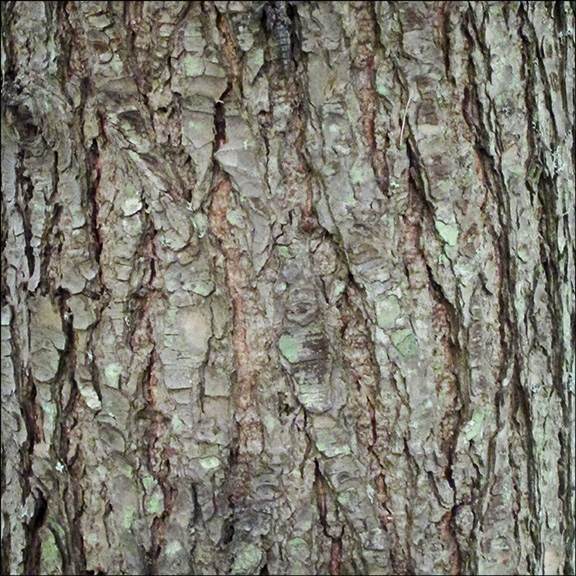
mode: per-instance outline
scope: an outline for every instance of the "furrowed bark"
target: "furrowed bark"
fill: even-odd
[[[2,2],[2,471],[2,574],[574,574],[574,362],[576,321],[574,275],[574,6],[568,2]]]

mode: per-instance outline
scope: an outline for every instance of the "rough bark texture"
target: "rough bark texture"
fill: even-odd
[[[7,574],[574,574],[574,240],[574,5],[564,2],[2,2],[2,573]]]

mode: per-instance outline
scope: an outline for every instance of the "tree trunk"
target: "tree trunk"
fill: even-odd
[[[574,104],[574,5],[567,2],[2,2],[2,574],[574,574],[574,371],[575,333]]]

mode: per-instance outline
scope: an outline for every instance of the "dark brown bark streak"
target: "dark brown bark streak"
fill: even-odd
[[[222,170],[214,158],[213,182],[208,209],[208,225],[210,233],[224,257],[225,276],[233,311],[232,343],[235,361],[235,384],[233,388],[236,428],[236,437],[232,439],[230,450],[229,472],[224,490],[230,509],[230,518],[224,523],[220,544],[226,546],[231,543],[236,532],[235,523],[253,499],[250,481],[258,469],[257,456],[264,448],[263,426],[258,411],[255,389],[261,368],[257,347],[262,343],[254,341],[252,318],[260,313],[260,305],[256,302],[250,285],[249,276],[252,265],[236,237],[236,233],[227,216],[235,195],[230,177]],[[241,67],[232,31],[226,16],[219,13],[212,2],[204,7],[210,14],[215,12],[216,22],[221,38],[222,61],[228,72],[227,88],[215,104],[214,121],[215,137],[213,155],[226,143],[226,103],[230,99],[242,96]]]
[[[149,564],[150,574],[159,574],[158,561],[161,553],[166,544],[166,533],[169,516],[174,509],[178,490],[170,479],[170,460],[171,450],[164,443],[166,432],[165,419],[161,411],[157,407],[157,390],[159,382],[155,372],[155,368],[157,361],[157,354],[154,346],[150,352],[148,364],[142,376],[143,395],[146,401],[145,413],[148,420],[147,436],[146,440],[147,448],[147,466],[152,476],[157,482],[163,494],[163,503],[164,509],[161,514],[154,517],[151,527],[151,539],[150,548],[147,552],[147,557]]]
[[[226,91],[222,96],[217,104],[223,105],[227,93],[233,88],[237,90],[241,99],[243,93],[242,88],[242,80],[241,63],[237,53],[237,50],[232,32],[229,25],[227,18],[215,8],[212,1],[209,5],[209,12],[216,11],[216,21],[222,40],[222,60],[228,71],[229,77],[228,86]],[[218,139],[217,133],[216,143],[216,149],[219,148]],[[219,116],[216,114],[215,121],[219,121]],[[224,109],[221,113],[224,114]]]
[[[252,407],[252,390],[257,372],[257,365],[247,341],[247,334],[249,319],[249,310],[252,303],[248,304],[247,300],[252,300],[248,279],[248,270],[250,265],[235,237],[234,231],[226,216],[232,199],[232,186],[229,176],[217,167],[214,172],[215,183],[209,210],[209,227],[225,256],[227,281],[231,296],[235,316],[233,337],[237,369],[237,403],[241,413],[240,422],[244,419],[242,415]],[[235,88],[241,91],[240,66],[232,36],[225,18],[218,13],[217,20],[223,40],[223,62],[229,71],[229,80],[227,88],[215,106],[215,131],[216,135],[213,154],[226,142],[226,115],[225,98]],[[249,428],[258,428],[258,423],[249,418],[247,424]]]
[[[252,405],[252,388],[256,375],[256,364],[247,340],[247,332],[249,320],[246,309],[246,299],[249,288],[247,275],[245,269],[248,264],[234,236],[234,232],[227,218],[227,212],[231,199],[232,189],[230,180],[227,175],[219,172],[220,181],[216,186],[212,195],[209,214],[209,221],[210,231],[217,240],[225,256],[226,276],[234,311],[234,329],[233,340],[236,359],[237,377],[238,386],[236,392],[238,409],[240,414],[249,412]]]
[[[456,85],[456,81],[452,73],[451,68],[450,56],[452,48],[451,49],[452,42],[450,36],[451,27],[450,18],[451,1],[445,1],[440,3],[439,4],[439,19],[441,24],[439,28],[440,36],[440,42],[442,50],[445,73],[445,78],[454,86]]]
[[[336,576],[341,573],[342,563],[342,537],[345,529],[343,525],[339,535],[332,534],[327,520],[328,508],[328,498],[333,499],[329,485],[320,469],[319,461],[315,458],[315,471],[314,488],[316,495],[316,500],[320,523],[323,529],[324,535],[331,540],[329,560],[329,573]]]
[[[53,170],[54,178],[51,194],[47,200],[47,207],[51,212],[48,225],[44,229],[40,246],[42,251],[39,264],[40,268],[40,282],[39,287],[42,294],[49,294],[53,289],[51,281],[50,266],[52,257],[60,252],[63,239],[61,234],[57,234],[63,209],[59,196],[58,188],[59,182],[58,159],[58,153],[54,152],[54,166]]]
[[[434,328],[441,342],[447,366],[454,366],[454,352],[458,350],[456,312],[444,295],[441,286],[434,280],[424,252],[422,236],[426,233],[434,233],[433,219],[434,209],[426,196],[423,180],[426,176],[418,158],[415,141],[407,136],[407,153],[410,162],[409,177],[409,206],[404,218],[404,240],[399,244],[405,246],[405,263],[411,288],[416,291],[429,290],[436,305],[432,315]],[[376,105],[377,99],[374,78],[374,53],[378,35],[378,26],[372,3],[354,3],[354,8],[358,15],[358,46],[354,64],[359,73],[357,88],[362,111],[362,128],[365,139],[371,151],[371,158],[378,185],[384,194],[388,195],[388,170],[384,151],[378,150],[375,132]],[[368,406],[372,429],[372,444],[367,447],[375,457],[381,470],[377,479],[378,495],[381,508],[382,523],[393,538],[394,542],[391,557],[395,570],[399,572],[410,570],[412,565],[409,550],[405,548],[399,540],[393,517],[386,506],[387,494],[384,465],[375,448],[377,437],[375,418],[374,401],[369,399]],[[447,414],[443,422],[446,429],[442,434],[448,465],[445,475],[453,490],[456,500],[456,487],[453,482],[451,469],[454,458],[454,451],[460,423],[462,419],[460,407],[462,392],[456,374],[448,374],[437,381],[437,388],[449,387],[447,391],[442,392],[452,398],[452,405],[447,407]],[[453,550],[452,568],[456,574],[461,572],[461,553],[452,520],[446,523],[447,529],[442,530],[442,536]],[[379,446],[382,456],[387,452],[380,438]],[[449,42],[445,41],[445,49],[449,51]],[[396,74],[401,74],[400,70],[395,66]],[[406,451],[407,458],[411,460],[412,456]],[[446,54],[447,63],[450,57]]]
[[[40,531],[45,521],[48,507],[48,503],[44,495],[40,493],[36,499],[33,514],[24,531],[26,540],[25,547],[23,553],[23,572],[26,574],[40,574],[41,547],[42,543]]]
[[[59,366],[52,385],[52,398],[57,407],[56,419],[57,425],[50,443],[54,462],[61,462],[64,467],[57,481],[63,497],[63,521],[67,524],[65,548],[66,552],[63,558],[68,560],[68,567],[64,566],[70,572],[83,573],[86,569],[86,560],[81,519],[84,494],[81,481],[84,469],[80,447],[71,442],[73,430],[78,424],[77,413],[79,393],[75,377],[76,355],[75,336],[72,316],[67,301],[70,295],[66,291],[60,290],[56,294],[56,299],[62,320],[62,327],[65,338],[65,349],[60,353]]]
[[[379,28],[374,2],[354,2],[350,5],[355,14],[357,35],[356,40],[358,44],[354,55],[353,64],[356,74],[355,88],[360,102],[362,114],[362,132],[369,150],[370,158],[378,187],[385,197],[389,195],[389,170],[386,158],[386,148],[382,149],[378,141],[376,130],[375,122],[377,111],[378,96],[376,91],[375,78],[375,54],[379,44]]]
[[[82,429],[75,429],[79,424],[77,413],[80,396],[75,378],[76,356],[76,337],[73,325],[74,320],[67,303],[69,292],[60,290],[55,294],[62,319],[62,326],[65,337],[65,348],[60,357],[60,363],[54,382],[67,382],[52,392],[58,409],[57,421],[61,424],[57,428],[52,444],[58,451],[56,458],[65,465],[57,480],[63,501],[57,508],[54,526],[67,525],[64,543],[55,527],[50,527],[60,552],[64,572],[84,574],[87,568],[82,519],[82,510],[84,506],[84,495],[82,477],[85,473],[83,455],[81,449]],[[98,274],[93,283],[99,285],[101,294],[102,281],[100,259],[103,243],[99,226],[99,188],[101,176],[100,148],[105,134],[105,119],[100,117],[100,135],[92,141],[90,148],[83,150],[86,164],[86,178],[82,204],[86,206],[92,233],[89,251],[98,267]],[[57,36],[69,58],[59,60],[59,74],[63,84],[74,72],[71,57],[74,49],[78,50],[81,42],[79,34],[70,21],[67,7],[63,3],[57,7],[54,23],[58,29]],[[78,130],[76,134],[81,140],[79,127],[83,125],[85,104],[94,89],[88,77],[84,77],[81,86],[81,104],[74,114],[78,124],[70,124]],[[59,199],[59,179],[58,154],[55,152],[53,193],[51,199]],[[55,244],[46,238],[46,251],[41,278],[49,278],[48,271],[50,254]],[[54,231],[62,210],[58,204],[52,216]],[[96,378],[93,386],[101,400],[102,394]],[[63,397],[64,390],[68,394],[68,398]],[[75,453],[69,453],[72,447]]]
[[[101,115],[100,120],[100,137],[94,139],[89,147],[84,151],[86,166],[86,203],[91,229],[91,238],[90,249],[98,269],[97,281],[101,290],[105,285],[102,276],[101,256],[104,244],[101,231],[100,221],[101,217],[99,213],[101,201],[100,196],[100,182],[102,169],[100,155],[101,155],[100,146],[105,143],[106,121]],[[83,124],[84,111],[87,99],[94,89],[90,81],[87,77],[81,84],[82,101],[78,113],[78,121]]]
[[[264,441],[262,424],[254,405],[253,388],[257,375],[258,365],[248,341],[249,314],[246,309],[247,292],[249,288],[243,261],[245,257],[237,243],[227,216],[231,193],[231,183],[229,177],[217,169],[216,172],[219,181],[212,194],[209,212],[209,230],[218,243],[225,257],[226,278],[234,313],[234,325],[232,338],[236,365],[236,388],[234,392],[236,407],[237,436],[231,448],[230,472],[227,481],[228,500],[232,513],[230,537],[223,537],[222,545],[231,542],[234,532],[234,520],[235,510],[248,504],[250,491],[249,480],[255,471],[250,464],[254,456],[261,451]]]

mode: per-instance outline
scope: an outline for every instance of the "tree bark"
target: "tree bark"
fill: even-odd
[[[566,2],[2,2],[2,574],[574,574],[574,355],[575,351],[574,4]]]

